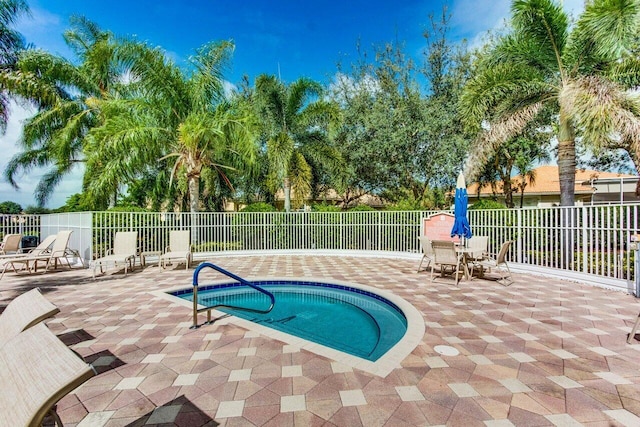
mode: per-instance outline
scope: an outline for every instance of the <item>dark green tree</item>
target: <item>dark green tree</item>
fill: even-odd
[[[11,201],[5,201],[0,203],[0,213],[3,214],[20,214],[22,211],[22,206],[19,204],[15,202]]]
[[[448,15],[444,9],[441,19],[431,18],[432,27],[425,35],[427,41],[424,66],[420,68],[405,54],[401,44],[388,44],[376,50],[374,58],[370,60],[365,52],[360,54],[359,62],[352,64],[348,73],[340,72],[333,84],[333,97],[343,106],[343,120],[339,135],[340,147],[349,164],[349,177],[345,186],[354,195],[360,190],[383,196],[392,201],[409,199],[428,208],[443,201],[437,196],[439,189],[452,186],[464,159],[468,142],[463,133],[456,107],[459,94],[467,74],[469,59],[463,46],[456,48],[447,41]],[[420,84],[422,76],[427,78],[426,88]]]

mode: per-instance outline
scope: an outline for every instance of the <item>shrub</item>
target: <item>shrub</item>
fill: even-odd
[[[267,203],[263,202],[256,202],[258,203],[253,203],[248,205],[242,209],[241,208],[241,212],[275,212],[276,210],[277,209],[273,206]]]
[[[488,199],[482,199],[470,206],[469,209],[478,209],[476,210],[485,209],[506,209],[506,206],[503,204],[494,200]]]
[[[312,207],[312,211],[319,212],[340,212],[343,210],[338,206],[325,203],[317,203],[319,204],[314,204]]]
[[[375,209],[368,205],[362,204],[356,206],[347,210],[350,212],[367,211],[375,211]]]

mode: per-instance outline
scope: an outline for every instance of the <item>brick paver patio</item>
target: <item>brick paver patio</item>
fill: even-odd
[[[223,321],[191,331],[191,313],[187,308],[149,293],[191,282],[193,270],[146,267],[124,277],[121,273],[100,276],[94,283],[88,270],[61,271],[44,274],[7,274],[0,283],[0,306],[6,305],[15,296],[37,285],[62,311],[46,324],[65,342],[96,367],[99,374],[60,401],[58,409],[65,426],[141,426],[145,425],[212,426],[465,426],[640,426],[640,340],[628,345],[626,339],[640,306],[634,296],[570,282],[529,275],[515,275],[516,283],[507,288],[491,280],[462,281],[457,288],[447,277],[431,284],[428,272],[415,273],[418,260],[374,258],[282,255],[278,256],[219,257],[211,261],[243,277],[313,277],[358,283],[386,289],[407,300],[421,312],[427,329],[422,342],[385,379]],[[434,348],[456,349],[459,354],[449,356]],[[223,278],[212,271],[201,276],[217,281]]]

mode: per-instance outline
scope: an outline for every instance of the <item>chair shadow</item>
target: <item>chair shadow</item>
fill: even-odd
[[[82,342],[91,340],[96,338],[87,332],[83,329],[79,329],[71,331],[58,335],[57,335],[60,340],[68,346],[72,346],[78,344]]]
[[[126,427],[136,427],[160,425],[181,425],[193,427],[218,427],[220,424],[212,419],[183,395],[177,397],[164,405],[157,407],[137,420],[126,425]]]

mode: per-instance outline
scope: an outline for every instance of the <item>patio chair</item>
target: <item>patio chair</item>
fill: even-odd
[[[159,264],[162,268],[166,268],[167,261],[176,260],[180,262],[184,261],[186,265],[186,269],[188,269],[190,265],[192,256],[190,241],[190,230],[171,230],[169,236],[169,246],[165,249],[165,253],[160,256],[159,260]]]
[[[137,242],[138,232],[116,232],[114,239],[113,248],[108,250],[105,256],[92,261],[93,273],[93,277],[95,280],[95,271],[99,266],[101,274],[104,273],[103,267],[107,269],[109,265],[113,265],[114,268],[119,268],[119,265],[124,265],[124,273],[126,277],[128,267],[133,271],[135,263],[135,259],[137,252]]]
[[[58,426],[63,425],[56,411],[57,402],[96,374],[92,366],[83,361],[41,322],[15,336],[0,348],[0,382],[3,386],[0,390],[0,426],[40,426],[47,415],[51,415]]]
[[[4,237],[2,242],[0,242],[0,255],[16,254],[20,252],[20,246],[22,238],[22,234],[6,234]]]
[[[21,332],[44,320],[57,314],[60,310],[43,296],[38,288],[33,289],[18,296],[11,301],[0,315],[0,347],[4,345],[7,341],[17,335]]]
[[[487,259],[488,255],[488,246],[489,236],[474,236],[466,241],[466,249],[465,255],[467,264],[474,268],[478,265],[477,264]]]
[[[417,270],[418,274],[421,271],[428,269],[430,264],[433,260],[433,255],[434,257],[431,241],[427,236],[419,236],[418,239],[419,239],[421,248],[423,255]],[[421,269],[422,264],[426,259],[427,263],[425,269]]]
[[[64,230],[58,232],[55,236],[50,250],[45,249],[30,253],[6,262],[12,265],[12,269],[16,272],[15,264],[23,264],[23,268],[25,268],[31,273],[32,269],[37,272],[38,263],[45,263],[45,273],[53,263],[55,269],[58,267],[58,262],[64,260],[69,268],[71,268],[71,257],[79,258],[83,264],[82,258],[77,250],[70,249],[68,245],[72,231],[70,230]],[[42,244],[46,243],[49,238],[46,238]]]
[[[454,241],[433,240],[431,244],[434,256],[433,263],[431,267],[431,281],[434,281],[433,275],[435,266],[440,265],[440,274],[441,278],[445,274],[447,269],[451,268],[451,274],[455,275],[455,284],[458,285],[460,274],[465,274],[463,262],[463,254],[456,251],[455,245]]]
[[[506,255],[512,242],[510,240],[503,243],[495,259],[489,256],[484,260],[476,264],[480,269],[480,278],[482,276],[486,267],[490,272],[493,267],[498,271],[500,275],[499,283],[505,286],[508,286],[513,283],[510,270],[506,259]]]

